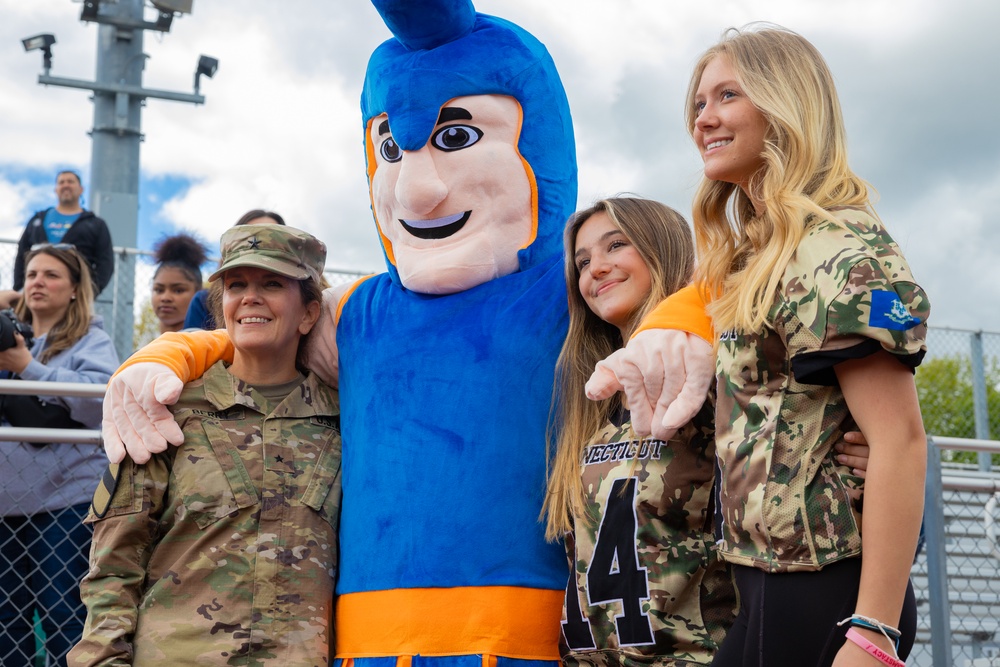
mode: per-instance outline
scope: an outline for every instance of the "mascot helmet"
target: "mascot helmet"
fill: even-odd
[[[373,118],[386,113],[394,142],[404,151],[416,151],[426,145],[437,123],[440,107],[453,98],[476,95],[501,95],[513,97],[521,106],[522,120],[517,149],[528,168],[532,188],[532,234],[526,246],[518,252],[518,267],[522,271],[561,255],[562,225],[575,208],[577,195],[575,146],[568,102],[554,63],[543,45],[523,29],[507,21],[476,12],[470,0],[372,0],[394,37],[377,47],[369,62],[361,103],[365,130]],[[375,170],[371,141],[366,131],[369,186]],[[392,280],[400,281],[389,249],[384,247]]]

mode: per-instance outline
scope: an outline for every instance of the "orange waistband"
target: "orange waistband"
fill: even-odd
[[[558,646],[564,591],[497,586],[483,587],[400,589],[339,595],[337,599],[336,616],[337,658],[421,655],[436,656],[480,654],[532,660],[559,660]]]

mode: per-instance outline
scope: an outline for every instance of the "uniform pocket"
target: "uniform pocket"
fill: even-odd
[[[311,478],[302,496],[302,504],[315,510],[336,530],[338,528],[341,499],[341,464],[342,458],[340,433],[334,429],[329,429],[329,435],[325,439],[325,444],[319,456]]]
[[[241,459],[239,451],[232,445],[231,434],[218,424],[206,421],[202,423],[210,448],[192,438],[192,445],[183,444],[175,457],[173,487],[192,520],[203,529],[222,519],[232,515],[241,509],[257,505],[260,501],[255,487]]]

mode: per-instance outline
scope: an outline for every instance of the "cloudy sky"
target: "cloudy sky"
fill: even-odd
[[[477,0],[477,10],[513,20],[545,42],[559,67],[573,110],[580,168],[580,204],[624,190],[659,199],[687,214],[699,172],[699,159],[682,123],[683,98],[693,61],[728,27],[766,20],[796,30],[811,40],[827,58],[837,80],[848,126],[853,167],[879,190],[878,210],[933,300],[932,326],[1000,331],[1000,117],[1000,76],[995,46],[1000,4],[993,0],[841,0],[737,0],[691,3],[656,0]],[[202,52],[221,60],[216,78],[202,81],[204,107],[151,99],[143,112],[140,243],[145,249],[166,232],[185,228],[213,241],[249,207],[272,208],[329,243],[331,268],[377,270],[383,265],[367,197],[358,101],[368,55],[389,34],[372,6],[363,0],[195,0],[193,14],[176,19],[169,35],[145,34],[146,87],[191,92],[194,65]],[[86,91],[38,86],[41,55],[23,52],[19,39],[44,31],[56,34],[52,76],[93,79],[98,28],[79,22],[81,4],[72,0],[0,0],[0,238],[16,238],[31,211],[51,204],[54,172],[65,167],[81,169],[87,186],[93,111]]]

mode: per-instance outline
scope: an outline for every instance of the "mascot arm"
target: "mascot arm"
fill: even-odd
[[[136,352],[124,362],[117,372],[115,377],[128,367],[140,363],[157,363],[165,366],[184,383],[201,377],[208,368],[219,360],[232,361],[234,350],[228,335],[224,329],[211,331],[167,332]]]
[[[604,400],[618,391],[624,391],[631,414],[633,427],[637,434],[667,440],[696,415],[705,401],[714,376],[714,363],[712,323],[705,310],[704,291],[689,285],[664,300],[645,318],[626,346],[598,363],[586,387],[588,397],[594,400]]]
[[[706,292],[694,285],[689,285],[669,296],[650,312],[640,323],[633,337],[644,331],[654,329],[670,329],[684,331],[711,343],[714,338],[711,318],[706,313]]]
[[[206,369],[220,359],[233,360],[233,347],[225,330],[183,333],[166,333],[132,355],[119,369],[109,382],[104,401],[102,432],[106,454],[113,463],[121,462],[127,453],[136,463],[145,463],[153,453],[164,451],[168,444],[180,445],[183,441],[183,435],[167,406],[177,401],[185,383],[204,374]]]

